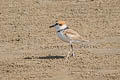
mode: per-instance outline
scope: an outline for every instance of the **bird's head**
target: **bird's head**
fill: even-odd
[[[65,21],[56,21],[56,23],[48,27],[50,28],[55,27],[57,30],[66,28],[67,26],[65,23]]]

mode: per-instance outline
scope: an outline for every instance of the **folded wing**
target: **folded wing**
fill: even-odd
[[[86,40],[75,31],[71,29],[68,29],[64,31],[64,35],[69,38],[69,39],[75,41],[73,40],[80,41],[89,41],[87,40]]]

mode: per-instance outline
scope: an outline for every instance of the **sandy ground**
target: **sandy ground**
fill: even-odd
[[[1,0],[0,3],[0,80],[120,80],[120,0]],[[55,29],[49,29],[49,26],[54,23],[57,19],[61,20],[65,20],[70,28],[75,30],[82,36],[90,40],[90,42],[86,43],[74,44],[75,51],[76,55],[75,57],[71,57],[68,62],[64,59],[69,49],[69,44],[63,42],[58,38],[56,36]]]

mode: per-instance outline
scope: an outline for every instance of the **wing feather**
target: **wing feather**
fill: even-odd
[[[68,29],[64,31],[64,35],[70,39],[72,40],[76,40],[79,41],[77,40],[82,41],[88,41],[86,40],[75,31],[71,29]]]

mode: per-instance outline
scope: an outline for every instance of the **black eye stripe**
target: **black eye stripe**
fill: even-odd
[[[58,25],[58,23],[54,24],[57,25]]]
[[[62,26],[62,24],[58,24],[61,26]]]
[[[55,25],[63,26],[62,25],[62,24],[56,23]]]

